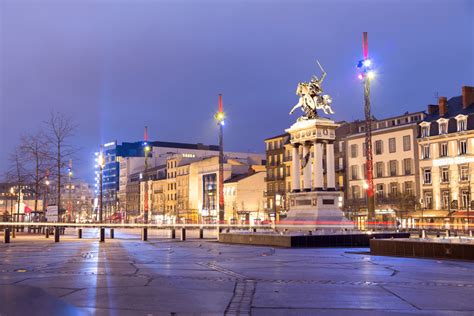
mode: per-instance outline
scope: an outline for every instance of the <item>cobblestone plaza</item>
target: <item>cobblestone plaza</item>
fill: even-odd
[[[310,314],[333,315],[409,315],[413,314],[432,315],[472,315],[474,311],[474,292],[474,263],[462,261],[416,259],[370,256],[368,249],[338,248],[288,249],[218,244],[214,238],[199,240],[196,232],[189,232],[187,241],[167,239],[167,232],[152,231],[147,242],[140,241],[138,231],[116,231],[114,239],[99,244],[97,230],[85,231],[83,240],[76,239],[74,230],[69,229],[58,244],[41,236],[19,235],[9,244],[0,244],[0,315],[88,315],[185,315],[194,314],[217,315],[306,315]],[[206,232],[206,237],[214,237],[210,232]]]

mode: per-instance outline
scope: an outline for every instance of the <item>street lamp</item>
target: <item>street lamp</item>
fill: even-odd
[[[146,140],[145,139],[144,148],[145,162],[144,179],[145,183],[144,184],[144,223],[147,224],[148,222],[148,178],[147,174],[148,164],[148,157],[151,150],[151,147],[148,145]],[[147,136],[147,131],[146,134]]]
[[[367,193],[368,222],[369,226],[375,219],[375,198],[374,194],[373,171],[372,146],[372,133],[371,131],[372,127],[371,120],[370,87],[370,83],[375,77],[375,73],[372,68],[373,64],[368,55],[368,36],[367,32],[363,32],[363,51],[364,59],[359,61],[357,66],[360,70],[358,77],[364,84],[364,101],[365,123],[366,160],[367,186],[368,184]]]
[[[223,172],[224,154],[223,156],[223,127],[225,124],[225,114],[223,110],[222,95],[223,94],[219,94],[218,103],[218,111],[214,116],[216,122],[219,127],[219,212],[218,217],[220,222],[224,220],[224,204],[223,183],[224,179]]]
[[[103,170],[105,163],[102,146],[101,146],[99,154],[97,160],[97,164],[99,168],[99,221],[101,224],[103,220],[102,216],[103,208],[103,190],[102,186],[103,178]]]

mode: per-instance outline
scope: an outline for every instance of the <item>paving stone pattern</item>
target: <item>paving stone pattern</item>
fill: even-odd
[[[140,241],[139,231],[115,231],[115,238],[99,244],[97,231],[85,231],[83,240],[76,239],[76,232],[70,229],[58,244],[41,236],[18,236],[9,244],[0,244],[0,315],[316,315],[474,315],[474,266],[473,262],[370,256],[367,249],[322,248],[318,249],[285,249],[265,247],[221,244],[212,239],[200,240],[197,232],[188,232],[186,241],[168,239],[166,232],[150,233],[148,242]]]

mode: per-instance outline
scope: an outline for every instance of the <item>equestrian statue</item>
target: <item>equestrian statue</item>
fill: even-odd
[[[325,78],[327,74],[322,67],[318,60],[317,63],[323,74],[319,80],[317,76],[313,75],[310,82],[300,82],[297,88],[296,93],[299,97],[299,101],[292,109],[289,114],[291,115],[297,108],[301,108],[305,115],[298,119],[300,120],[313,119],[319,117],[317,110],[322,109],[325,114],[334,114],[334,113],[331,107],[332,100],[330,96],[326,94],[323,95],[322,83]]]

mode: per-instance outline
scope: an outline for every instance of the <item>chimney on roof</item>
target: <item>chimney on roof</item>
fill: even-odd
[[[438,105],[428,105],[428,114],[432,115],[433,114],[435,113],[438,107]]]
[[[463,109],[465,109],[474,102],[474,87],[468,86],[463,86],[462,89],[462,103]]]
[[[444,117],[446,115],[447,111],[447,97],[439,97],[439,113],[440,117]]]

